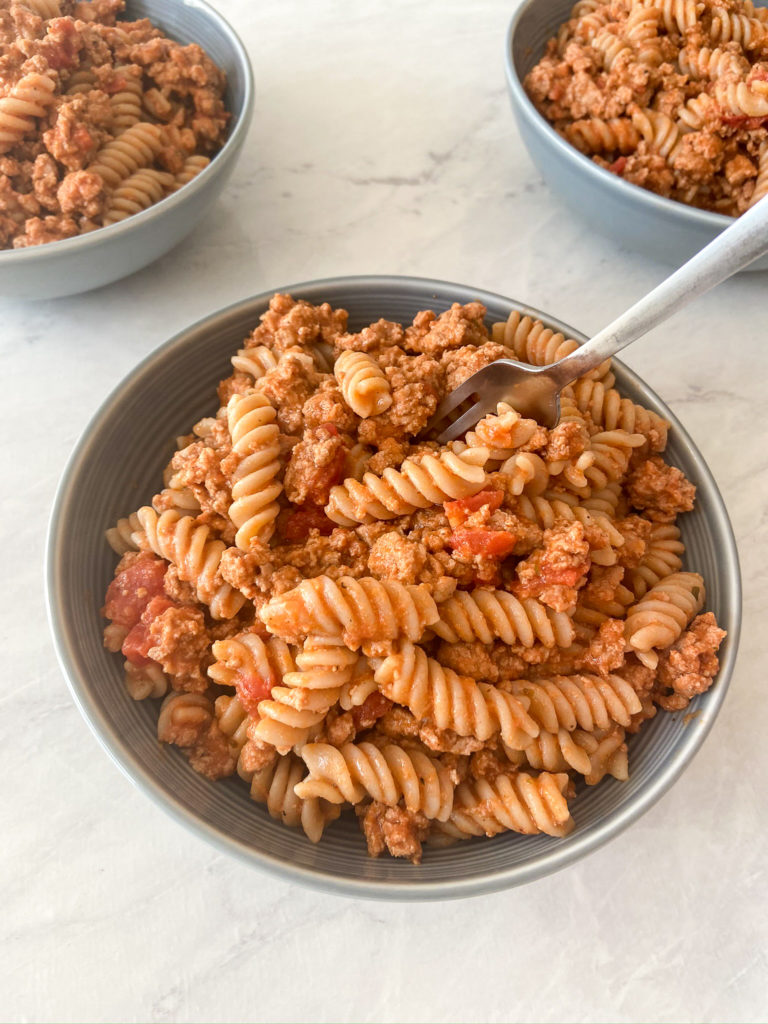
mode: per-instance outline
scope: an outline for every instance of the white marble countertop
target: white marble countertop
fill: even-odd
[[[590,332],[660,280],[663,268],[590,234],[545,187],[521,146],[507,103],[502,62],[504,31],[515,0],[355,0],[216,0],[251,49],[257,85],[256,116],[244,155],[225,198],[179,249],[142,273],[91,294],[38,304],[0,300],[0,369],[9,433],[0,449],[4,570],[2,631],[4,692],[0,698],[0,940],[0,1018],[16,1021],[451,1021],[764,1021],[768,1013],[767,820],[768,704],[764,698],[768,635],[765,621],[768,484],[765,417],[765,275],[742,276],[718,289],[630,350],[626,357],[682,418],[712,467],[732,516],[743,562],[746,607],[739,662],[728,701],[709,739],[684,777],[640,822],[608,846],[565,872],[498,896],[434,905],[378,904],[316,894],[254,871],[189,836],[131,786],[100,750],[71,701],[49,639],[42,588],[44,534],[54,490],[71,446],[103,397],[139,359],[176,331],[213,309],[258,291],[327,275],[386,272],[432,276],[506,292]]]

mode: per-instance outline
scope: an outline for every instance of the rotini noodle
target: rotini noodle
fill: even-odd
[[[269,766],[253,775],[250,789],[251,797],[258,802],[266,804],[269,815],[289,827],[301,827],[310,840],[316,843],[321,839],[325,826],[339,816],[341,810],[337,805],[312,797],[304,799],[296,795],[295,788],[301,781],[305,770],[303,762],[293,754],[279,758]]]
[[[342,687],[350,682],[359,656],[337,641],[310,637],[296,658],[296,671],[285,673],[279,686],[273,687],[270,699],[261,702],[258,709],[260,720],[254,731],[257,738],[274,746],[282,755],[292,749],[299,750],[309,737],[311,728],[321,723],[331,707],[339,701]]]
[[[307,744],[300,752],[309,772],[306,779],[295,786],[295,793],[302,798],[320,797],[332,803],[348,802],[355,805],[367,797],[390,806],[396,806],[402,799],[407,810],[422,813],[428,818],[446,821],[451,811],[453,800],[453,785],[448,772],[438,760],[418,750],[407,750],[395,744],[387,744],[380,748],[368,742],[358,744],[346,743],[340,749],[327,744]]]
[[[630,724],[631,716],[641,709],[640,701],[631,685],[615,673],[604,678],[593,675],[583,674],[534,680],[514,680],[502,685],[517,697],[526,697],[529,702],[528,715],[541,729],[550,733],[558,733],[561,728],[570,731],[580,728],[588,732],[609,728],[613,722],[627,728]]]
[[[245,348],[238,351],[237,355],[231,358],[231,362],[236,371],[248,374],[256,381],[278,365],[278,360],[272,351],[264,346],[255,346],[251,348]]]
[[[230,519],[238,529],[235,539],[236,547],[248,551],[252,540],[267,542],[272,535],[279,510],[277,499],[282,491],[282,485],[277,479],[280,469],[279,429],[275,423],[276,413],[268,400],[257,391],[246,395],[232,395],[227,408],[228,423],[234,451],[241,460],[233,476],[232,496],[233,502],[229,510]]]
[[[387,410],[392,404],[391,387],[384,373],[374,359],[364,353],[352,350],[346,350],[339,355],[334,366],[334,373],[341,388],[344,399],[349,407],[362,418],[366,418],[377,415]]]
[[[272,599],[261,611],[261,618],[270,632],[289,639],[312,635],[341,639],[348,648],[356,650],[365,642],[391,641],[401,637],[413,641],[419,640],[427,628],[437,622],[439,615],[429,587],[424,584],[406,585],[390,580],[382,581],[369,577],[359,578],[343,577],[338,580],[323,575],[304,581],[292,590]]]
[[[450,729],[462,736],[474,736],[480,740],[488,740],[499,731],[504,743],[514,748],[524,748],[538,733],[538,727],[525,710],[527,702],[488,684],[479,683],[469,677],[461,676],[428,657],[423,649],[404,643],[399,652],[384,659],[375,671],[375,678],[381,692],[390,699],[409,708],[418,719],[428,717],[439,729]]]
[[[107,226],[119,222],[144,210],[160,201],[168,192],[173,184],[173,175],[150,168],[144,168],[125,179],[112,193],[106,210],[103,217],[103,225]]]
[[[668,576],[649,590],[629,611],[626,618],[625,631],[628,646],[648,667],[655,667],[658,657],[655,649],[668,647],[678,639],[690,621],[702,609],[705,598],[705,589],[703,579],[698,573],[680,572]]]
[[[564,613],[555,611],[534,598],[520,600],[507,591],[488,589],[476,589],[472,591],[459,591],[438,606],[439,620],[430,627],[436,635],[451,643],[478,641],[490,645],[497,638],[508,644],[520,643],[529,649],[537,641],[547,647],[569,647],[575,635],[570,618]]]
[[[334,522],[344,526],[389,519],[437,504],[471,496],[480,491],[488,479],[484,468],[489,456],[488,449],[479,446],[457,454],[452,451],[445,451],[438,456],[428,454],[409,457],[402,464],[399,470],[388,468],[379,476],[370,472],[365,473],[361,482],[351,479],[332,488],[325,514]]]
[[[680,529],[673,524],[660,523],[653,526],[646,551],[639,565],[627,571],[635,599],[643,597],[647,590],[657,585],[661,580],[679,571],[682,567],[682,558],[685,548],[680,538]]]
[[[219,565],[226,546],[221,540],[210,539],[210,529],[205,525],[196,525],[192,516],[183,516],[173,509],[159,515],[150,506],[140,508],[137,514],[140,523],[145,544],[159,556],[173,563],[177,568],[181,579],[193,585],[199,600],[209,606],[211,615],[217,619],[232,618],[243,605],[246,598],[221,579]]]
[[[144,122],[138,122],[127,129],[118,137],[109,142],[98,154],[88,170],[99,175],[109,187],[114,188],[141,169],[150,167],[162,147],[162,132],[159,126]]]
[[[513,309],[505,322],[492,324],[492,338],[495,343],[501,344],[513,350],[518,360],[533,365],[542,366],[558,361],[578,348],[578,343],[572,339],[566,339],[562,334],[545,327],[542,322]],[[603,379],[610,371],[610,360],[606,360],[595,369],[589,372],[586,376],[593,379]]]
[[[5,153],[36,128],[37,119],[43,117],[54,101],[55,81],[50,77],[33,71],[22,76],[10,90],[8,95],[0,98],[0,154]]]
[[[492,782],[486,779],[461,783],[455,793],[453,810],[447,823],[440,830],[453,838],[461,839],[484,835],[490,837],[505,831],[533,834],[541,832],[558,837],[566,836],[574,827],[564,794],[569,780],[565,773],[552,774],[544,772],[535,777],[521,772],[508,775],[500,775]]]

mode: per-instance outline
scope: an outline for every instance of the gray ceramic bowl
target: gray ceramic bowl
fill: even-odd
[[[124,690],[120,659],[103,650],[99,609],[116,560],[103,538],[105,528],[152,497],[177,435],[186,432],[197,418],[215,412],[215,383],[230,372],[229,359],[268,305],[268,292],[220,311],[182,332],[146,358],[105,401],[76,446],[60,485],[51,518],[47,557],[48,609],[58,654],[76,702],[104,748],[135,783],[187,828],[249,863],[311,886],[357,896],[399,899],[433,899],[464,896],[514,886],[567,866],[620,833],[648,809],[676,780],[704,740],[723,701],[736,654],[740,619],[740,586],[737,553],[728,517],[715,483],[695,445],[658,397],[628,369],[617,365],[617,379],[624,393],[672,420],[668,457],[698,485],[698,506],[681,524],[688,549],[687,565],[700,571],[707,581],[708,605],[729,635],[715,687],[694,702],[697,714],[686,723],[682,715],[660,714],[630,741],[630,780],[623,784],[610,779],[579,794],[572,809],[578,827],[567,839],[508,835],[428,850],[421,866],[386,858],[368,859],[355,819],[333,823],[318,845],[271,819],[238,778],[212,783],[193,772],[177,749],[159,746],[156,738],[157,702],[133,703]],[[542,318],[548,326],[580,338],[571,328],[524,305],[495,294],[441,281],[394,277],[353,277],[293,285],[283,290],[316,303],[325,300],[348,309],[354,330],[380,317],[409,321],[419,309],[445,310],[453,300],[485,302],[491,320],[504,320],[512,306]],[[100,770],[94,749],[94,771]]]
[[[595,163],[564,140],[538,112],[523,88],[522,81],[543,54],[548,41],[568,18],[573,5],[572,0],[525,0],[514,15],[507,33],[505,59],[509,96],[521,136],[535,164],[546,181],[591,228],[630,248],[667,264],[680,265],[734,222],[731,217],[698,209],[663,197],[627,182]],[[748,270],[768,270],[768,255],[751,264]]]
[[[169,36],[183,43],[198,42],[227,74],[226,107],[232,115],[227,142],[205,170],[176,193],[142,212],[114,225],[74,238],[18,250],[0,250],[0,296],[27,299],[47,299],[79,293],[113,282],[146,266],[167,252],[189,233],[224,188],[241,150],[251,121],[253,105],[253,78],[248,56],[240,40],[224,19],[203,0],[127,0],[125,17],[131,20],[147,17]]]

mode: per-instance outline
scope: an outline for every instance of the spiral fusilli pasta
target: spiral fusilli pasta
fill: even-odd
[[[118,222],[138,213],[161,200],[171,188],[175,179],[170,174],[150,168],[144,168],[129,176],[116,187],[110,198],[109,203],[103,217],[104,226]]]
[[[625,727],[630,724],[630,717],[641,709],[641,704],[632,686],[616,674],[606,676],[582,675],[532,680],[514,680],[505,685],[510,692],[529,701],[528,714],[544,731],[557,734],[561,728],[570,731],[580,728],[588,732],[608,728],[613,722]]]
[[[477,589],[471,592],[460,591],[438,606],[439,620],[430,627],[436,635],[449,642],[471,642],[475,640],[488,645],[498,639],[507,644],[521,643],[524,647],[532,647],[535,641],[547,647],[568,647],[575,637],[570,617],[562,612],[557,612],[533,598],[520,600],[506,591],[487,589]]]
[[[30,134],[36,128],[37,120],[43,117],[55,99],[55,82],[50,76],[33,72],[29,72],[21,77],[6,96],[0,96],[0,154],[8,152],[26,135]]]
[[[404,585],[394,581],[382,581],[367,577],[356,579],[347,576],[335,581],[326,575],[305,580],[295,589],[275,598],[261,610],[261,618],[270,632],[289,639],[305,634],[341,639],[350,649],[358,649],[362,643],[394,640],[400,637],[413,641],[419,640],[428,626],[433,625],[439,618],[436,604],[426,584]]]
[[[695,0],[628,0],[619,4],[603,3],[589,10],[577,4],[525,81],[527,92],[541,113],[565,139],[600,165],[629,182],[687,204],[733,215],[742,214],[764,194],[760,173],[760,150],[768,139],[768,92],[763,68],[768,52],[768,20],[750,0],[721,0],[715,4]]]
[[[237,528],[235,544],[243,550],[248,550],[252,540],[267,541],[274,531],[274,523],[279,511],[277,500],[282,491],[282,485],[277,479],[280,469],[279,429],[275,422],[277,414],[267,399],[257,391],[246,395],[233,395],[226,410],[233,450],[241,459],[233,476],[232,493],[233,502],[229,510],[229,516]]]
[[[343,526],[393,518],[448,501],[472,496],[483,488],[488,478],[484,468],[489,456],[487,448],[479,447],[466,450],[459,454],[447,450],[438,456],[427,454],[407,458],[398,470],[387,468],[381,476],[368,472],[364,473],[361,483],[351,478],[332,489],[325,513],[331,520]]]
[[[296,670],[283,675],[280,685],[272,688],[270,699],[264,700],[258,706],[259,722],[254,731],[255,737],[274,746],[283,755],[293,749],[299,751],[309,737],[311,729],[323,721],[331,707],[339,701],[342,688],[350,683],[359,657],[339,642],[331,639],[309,638],[296,656]]]
[[[523,748],[538,734],[539,728],[526,711],[527,702],[497,688],[460,675],[427,656],[423,649],[404,643],[399,652],[388,657],[376,668],[375,679],[382,693],[390,699],[409,708],[417,718],[427,717],[440,729],[449,729],[461,736],[473,736],[486,741],[499,732],[504,743],[513,748]]]
[[[666,577],[650,589],[627,613],[625,632],[628,645],[645,664],[655,668],[658,656],[655,649],[668,647],[677,640],[687,625],[703,606],[705,598],[704,581],[698,573],[680,572]]]
[[[364,353],[348,349],[338,357],[334,365],[334,373],[341,387],[344,399],[353,411],[362,418],[377,415],[387,410],[392,405],[392,396],[391,387],[384,373],[373,358]]]
[[[498,776],[494,781],[483,779],[473,782],[463,782],[456,790],[453,809],[446,824],[440,830],[453,838],[462,839],[483,835],[491,837],[507,830],[527,834],[545,833],[559,838],[566,835],[574,828],[564,793],[569,782],[567,774],[543,772],[536,777],[520,771],[514,774]]]
[[[143,506],[137,513],[145,544],[159,556],[171,562],[177,567],[181,579],[193,585],[199,600],[209,606],[211,615],[216,619],[232,618],[243,605],[245,598],[220,577],[220,562],[226,546],[221,540],[211,539],[209,527],[202,525],[196,525],[192,517],[180,515],[177,511],[169,510],[159,516],[151,507]]]
[[[327,744],[307,744],[300,752],[310,774],[295,787],[296,794],[303,798],[320,797],[331,803],[358,803],[366,797],[393,807],[402,800],[409,811],[423,813],[426,817],[446,821],[451,812],[454,788],[447,770],[437,760],[418,750],[407,750],[395,744],[386,744],[381,749],[370,742],[356,744],[346,743],[340,749]]]
[[[684,548],[676,517],[693,507],[694,486],[661,457],[671,425],[614,390],[610,367],[564,390],[560,424],[548,430],[504,403],[451,446],[421,440],[420,433],[448,385],[493,356],[544,361],[576,344],[516,313],[501,325],[504,346],[491,343],[478,303],[418,314],[409,328],[383,319],[352,333],[343,311],[277,294],[232,360],[232,374],[217,389],[218,404],[178,439],[153,503],[119,520],[107,535],[120,560],[106,594],[104,645],[125,660],[125,699],[162,699],[157,735],[180,750],[194,769],[212,780],[238,775],[256,802],[243,811],[301,828],[313,842],[346,806],[358,821],[372,857],[385,851],[418,863],[426,845],[510,831],[563,838],[573,826],[568,803],[575,787],[627,778],[634,733],[660,709],[677,711],[710,686],[718,670],[717,650],[724,634],[704,605],[702,577],[682,570]],[[369,365],[360,355],[384,368],[394,396],[390,407],[367,417],[354,410],[343,367]],[[653,26],[666,47],[661,8],[644,7],[625,36],[617,67],[653,46]],[[585,18],[602,11],[597,0],[579,0]]]

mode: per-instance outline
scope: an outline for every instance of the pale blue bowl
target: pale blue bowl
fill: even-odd
[[[694,715],[660,714],[629,740],[630,780],[624,784],[608,777],[596,787],[582,787],[572,806],[577,829],[565,839],[505,834],[491,840],[475,839],[444,849],[428,848],[421,866],[388,858],[370,859],[353,815],[331,825],[316,846],[299,831],[284,827],[249,798],[248,787],[237,778],[214,783],[193,772],[179,750],[157,743],[158,701],[133,702],[125,691],[120,658],[104,651],[99,610],[117,559],[104,540],[104,529],[152,498],[178,435],[186,433],[198,418],[216,412],[215,385],[230,372],[229,358],[266,310],[271,293],[263,293],[216,313],[190,327],[149,355],[107,398],[77,444],[62,479],[51,517],[47,555],[47,601],[57,652],[74,699],[104,748],[128,777],[183,826],[240,859],[294,881],[347,895],[385,899],[439,899],[484,893],[521,884],[570,865],[620,833],[651,807],[682,773],[706,737],[724,701],[737,650],[741,611],[738,558],[730,523],[713,477],[688,434],[660,399],[630,369],[615,363],[617,382],[623,393],[672,421],[667,457],[698,486],[697,508],[680,522],[687,549],[686,567],[701,571],[707,583],[707,605],[730,635],[721,652],[721,670],[714,687],[690,705]],[[323,301],[348,309],[354,331],[380,317],[407,322],[421,309],[445,310],[453,301],[485,303],[491,321],[504,320],[514,307],[581,341],[583,336],[555,319],[508,298],[461,285],[407,277],[351,277],[292,285],[279,289],[315,303]],[[94,771],[102,770],[94,748]]]
[[[695,208],[663,197],[630,183],[601,167],[562,138],[536,109],[523,88],[523,80],[543,54],[548,41],[568,18],[574,0],[525,0],[512,18],[507,34],[505,57],[507,84],[513,112],[522,138],[536,167],[550,186],[590,228],[627,247],[666,264],[679,266],[711,241],[734,221],[731,217]],[[768,256],[763,256],[745,270],[752,271],[768,269]]]
[[[0,251],[0,296],[25,299],[49,299],[91,290],[129,275],[156,260],[180,242],[200,220],[224,188],[240,154],[252,117],[254,94],[252,71],[247,53],[235,32],[205,0],[127,0],[126,19],[148,18],[168,36],[183,43],[197,42],[227,74],[226,108],[232,114],[227,142],[208,167],[179,191],[142,212],[113,225],[73,238],[24,249]]]

